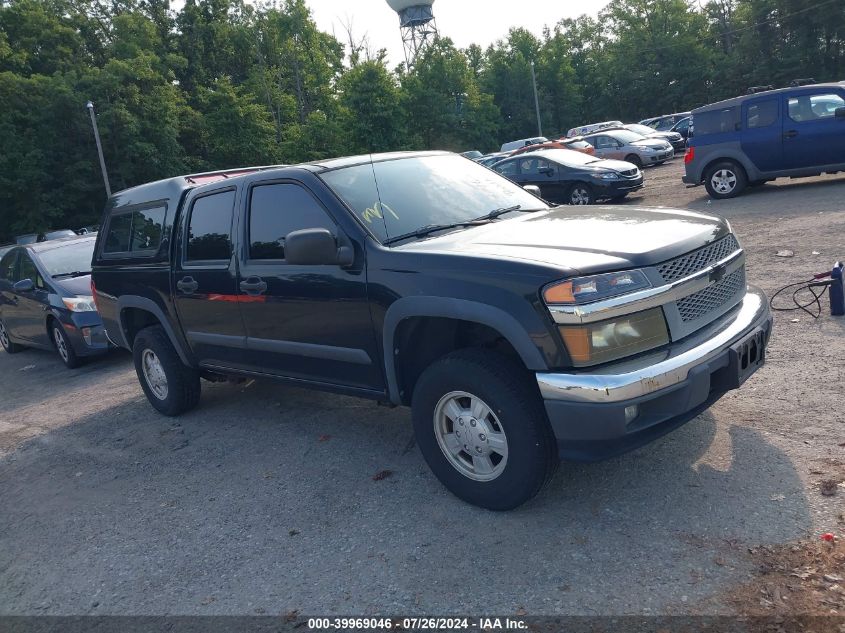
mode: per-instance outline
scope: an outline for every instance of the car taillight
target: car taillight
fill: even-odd
[[[684,160],[685,164],[689,164],[690,163],[694,160],[695,156],[695,150],[693,146],[690,146],[687,151]]]

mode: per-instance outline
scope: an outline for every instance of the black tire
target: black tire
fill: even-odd
[[[161,326],[152,326],[142,330],[136,335],[133,345],[133,357],[137,375],[144,392],[153,407],[165,416],[177,416],[196,407],[199,401],[201,393],[200,373],[196,370],[183,364],[172,344]],[[149,365],[148,370],[152,376],[160,376],[159,369],[164,379],[164,388],[159,384],[154,386],[148,379],[144,367],[145,357]]]
[[[628,192],[612,197],[611,200],[615,202],[620,202],[624,200],[628,195]]]
[[[748,182],[746,172],[740,165],[733,161],[721,161],[709,167],[706,171],[704,177],[705,187],[711,198],[719,200],[732,198],[741,194],[747,186]]]
[[[482,349],[466,349],[449,354],[428,367],[419,378],[413,393],[412,414],[416,440],[425,459],[434,474],[449,491],[468,503],[492,510],[502,511],[513,509],[534,497],[551,478],[558,464],[556,444],[540,395],[528,372],[505,356]],[[491,429],[491,440],[496,428],[504,434],[507,457],[502,465],[501,455],[494,469],[502,468],[492,480],[480,481],[463,472],[450,459],[466,463],[471,456],[459,446],[450,458],[438,441],[440,421],[453,422],[439,416],[441,402],[455,399],[460,392],[481,400],[489,409],[489,414],[479,415],[477,427],[473,418],[466,420],[464,441],[472,442],[486,439],[482,433],[471,439],[466,435],[470,423],[480,434],[485,424]],[[460,436],[456,421],[450,435]],[[459,398],[465,405],[470,407],[468,398]]]
[[[579,181],[575,183],[568,189],[566,198],[567,204],[579,206],[594,204],[596,200],[592,187],[587,183]]]
[[[49,330],[52,343],[59,357],[68,369],[76,369],[83,363],[82,359],[78,357],[62,325],[58,320],[52,319],[49,324]]]
[[[4,322],[0,319],[0,345],[8,354],[15,354],[22,351],[26,348],[19,344],[12,342],[9,336]]]
[[[643,161],[638,155],[634,154],[629,154],[624,160],[627,162],[634,164],[637,168],[642,169],[644,165]]]

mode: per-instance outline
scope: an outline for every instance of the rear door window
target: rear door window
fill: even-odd
[[[768,100],[756,102],[749,105],[747,109],[746,124],[749,129],[768,127],[774,124],[778,121],[778,101],[775,99],[768,99]]]
[[[235,190],[228,190],[223,192],[206,195],[195,200],[192,207],[189,219],[185,260],[193,262],[227,262],[231,259],[232,247],[231,235],[235,194]]]

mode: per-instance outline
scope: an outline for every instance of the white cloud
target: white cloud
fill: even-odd
[[[525,27],[539,36],[544,26],[553,26],[561,19],[586,13],[596,15],[610,0],[458,0],[435,0],[434,13],[441,35],[448,36],[461,48],[477,42],[484,47],[505,36],[511,27]],[[355,37],[360,38],[366,33],[373,49],[387,48],[391,67],[405,60],[400,36],[398,16],[392,11],[385,0],[306,0],[320,29],[334,34],[343,42],[346,38],[345,24],[351,21]],[[184,4],[184,0],[174,0],[171,7],[178,10]]]

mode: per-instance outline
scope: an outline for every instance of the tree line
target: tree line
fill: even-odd
[[[365,36],[348,30],[344,41],[317,28],[305,0],[277,0],[256,5],[240,0],[188,0],[180,11],[172,11],[168,0],[0,0],[0,244],[18,233],[55,228],[76,228],[98,221],[105,198],[86,102],[94,101],[113,190],[179,174],[246,165],[295,163],[348,154],[410,149],[495,150],[503,142],[537,133],[530,63],[535,65],[544,132],[550,137],[578,124],[609,119],[633,120],[686,109],[745,92],[750,85],[785,85],[790,79],[810,77],[820,81],[845,79],[845,0],[614,0],[596,16],[563,19],[537,36],[522,28],[502,25],[503,38],[488,47],[457,48],[446,34],[427,49],[412,69],[389,66],[385,51],[372,51]]]

